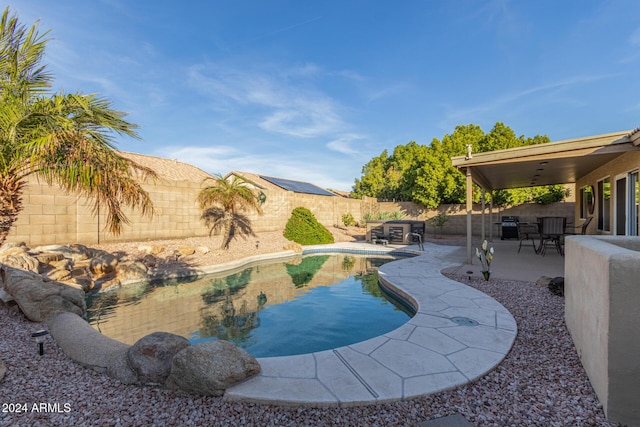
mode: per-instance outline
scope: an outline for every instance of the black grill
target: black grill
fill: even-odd
[[[519,220],[519,216],[503,216],[501,219],[501,240],[504,240],[506,238],[513,238],[518,239],[518,233],[517,224]]]

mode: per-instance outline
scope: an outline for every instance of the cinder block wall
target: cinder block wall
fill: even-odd
[[[485,207],[485,228],[487,236],[489,235],[489,227],[493,228],[492,232],[495,237],[500,236],[500,225],[493,224],[501,221],[501,216],[518,216],[521,222],[535,222],[538,217],[549,216],[562,216],[567,218],[569,223],[574,217],[575,202],[558,202],[544,205],[532,203],[506,208],[494,208],[490,215],[488,203]],[[466,205],[448,204],[442,205],[436,209],[427,209],[411,202],[379,202],[379,212],[389,212],[402,211],[407,215],[407,219],[422,219],[427,220],[443,212],[450,217],[441,230],[437,230],[437,235],[466,235]],[[480,235],[482,228],[482,206],[474,203],[472,213],[472,229],[474,235]],[[434,232],[433,227],[427,225],[427,234]]]
[[[637,402],[640,395],[640,334],[637,326],[640,322],[640,311],[637,306],[640,299],[640,239],[636,237],[616,236],[571,236],[566,239],[565,280],[565,320],[583,365],[609,420],[624,425],[640,425],[640,407]]]
[[[149,194],[156,212],[153,217],[142,217],[138,211],[124,210],[132,223],[123,226],[123,232],[117,236],[105,231],[106,211],[100,208],[95,215],[87,198],[74,195],[68,195],[55,186],[49,186],[32,178],[23,197],[24,209],[6,241],[13,242],[24,242],[30,247],[48,244],[69,244],[74,243],[91,244],[124,241],[139,241],[207,236],[209,231],[201,219],[201,211],[195,199],[203,184],[199,182],[158,179],[154,182],[146,182],[141,185]],[[276,231],[283,230],[293,210],[300,206],[308,208],[324,226],[330,227],[335,225],[342,226],[342,215],[350,213],[359,223],[366,213],[403,211],[408,219],[429,219],[441,212],[448,214],[450,218],[438,234],[466,235],[466,211],[463,205],[444,205],[432,211],[412,202],[378,202],[374,198],[354,199],[304,194],[287,191],[267,191],[262,215],[248,213],[255,232]],[[548,205],[528,204],[494,212],[491,218],[486,208],[485,222],[488,237],[489,226],[493,226],[493,236],[500,236],[499,227],[491,224],[499,221],[501,215],[518,215],[522,221],[534,221],[537,216],[560,216],[573,217],[574,203],[556,203]],[[473,205],[473,235],[481,235],[481,205]],[[427,235],[434,232],[433,227],[426,226]]]
[[[105,231],[106,213],[105,209],[99,209],[96,215],[92,210],[91,205],[85,197],[65,194],[59,187],[47,185],[31,178],[23,197],[24,208],[7,239],[10,242],[24,242],[29,246],[78,243],[91,244],[121,241],[139,241],[208,235],[208,230],[200,220],[201,212],[195,200],[202,184],[186,181],[174,181],[158,180],[154,183],[143,183],[142,187],[148,192],[153,203],[155,212],[153,217],[143,216],[138,211],[124,210],[131,223],[123,226],[122,232],[118,237]]]

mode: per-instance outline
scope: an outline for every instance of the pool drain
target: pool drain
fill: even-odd
[[[463,326],[476,326],[480,323],[472,319],[465,317],[454,317],[450,318],[450,320],[458,325]]]

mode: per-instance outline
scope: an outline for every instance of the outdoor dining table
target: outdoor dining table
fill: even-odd
[[[549,242],[553,244],[560,255],[564,255],[563,247],[566,224],[566,217],[540,217],[538,219],[540,234],[540,244],[537,253],[545,255],[547,243]]]

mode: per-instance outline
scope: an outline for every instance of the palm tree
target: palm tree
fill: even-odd
[[[228,249],[230,243],[236,234],[241,235],[245,234],[254,235],[249,218],[241,213],[250,209],[262,215],[260,202],[254,193],[250,182],[240,176],[234,175],[230,179],[217,175],[204,181],[212,180],[213,184],[202,189],[198,195],[198,201],[203,212],[202,218],[210,229],[210,236],[213,232],[224,230],[224,236],[220,249]]]
[[[137,126],[124,120],[126,114],[112,109],[110,101],[95,95],[85,95],[81,93],[59,93],[47,95],[53,78],[41,64],[48,39],[38,33],[37,22],[29,29],[19,23],[15,15],[10,15],[7,6],[0,21],[0,245],[4,242],[23,207],[22,196],[29,176],[36,176],[48,184],[58,184],[64,191],[82,194],[91,200],[94,215],[100,206],[107,209],[106,229],[117,235],[129,221],[123,211],[123,206],[138,208],[145,214],[153,214],[152,203],[147,192],[142,189],[137,180],[156,176],[153,171],[123,157],[115,150],[114,135],[124,135],[139,139],[135,131]]]

